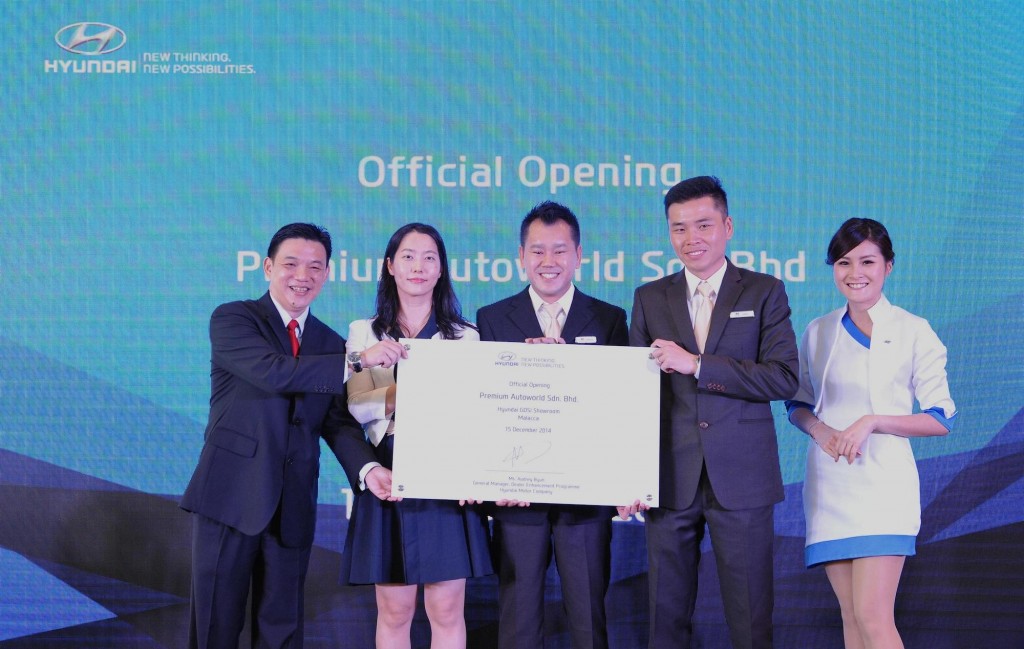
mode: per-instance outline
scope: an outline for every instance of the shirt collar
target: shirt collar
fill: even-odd
[[[892,305],[882,293],[877,301],[873,306],[868,309],[868,313],[873,323],[878,323],[887,320],[892,310]]]
[[[305,327],[305,323],[310,312],[308,307],[297,317],[293,318],[271,294],[270,297],[280,316],[286,328],[291,319],[297,320],[299,326],[298,327],[297,335],[300,339]]]
[[[570,284],[568,290],[556,301],[561,307],[564,313],[568,314],[570,308],[572,303],[575,291],[574,284]],[[531,285],[528,290],[533,306],[534,312],[537,313],[545,302],[534,289]]]
[[[729,264],[724,259],[721,267],[706,280],[702,280],[694,274],[684,267],[684,273],[687,283],[687,287],[688,299],[692,299],[698,284],[702,281],[706,281],[710,286],[715,295],[719,295],[724,278],[725,272]]]

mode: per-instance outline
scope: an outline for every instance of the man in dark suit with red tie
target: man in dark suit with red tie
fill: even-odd
[[[502,500],[494,510],[494,531],[499,577],[499,648],[504,649],[535,649],[543,647],[544,601],[545,576],[553,551],[560,580],[572,649],[605,649],[608,645],[604,599],[610,582],[611,507],[533,504]],[[628,345],[625,310],[586,295],[572,285],[581,261],[580,229],[576,216],[565,206],[547,201],[533,208],[521,222],[519,257],[531,285],[516,295],[480,309],[476,315],[481,340],[509,342]]]
[[[649,568],[650,648],[690,647],[701,543],[706,523],[710,531],[727,622],[734,649],[772,647],[774,504],[784,499],[777,443],[770,401],[791,398],[798,387],[798,355],[784,283],[771,276],[735,267],[725,256],[726,244],[734,232],[725,192],[717,178],[702,176],[681,182],[669,190],[664,200],[670,240],[685,270],[636,288],[631,319],[630,344],[651,348],[651,357],[661,366],[661,425],[660,506],[646,513]],[[643,507],[636,504],[619,510],[625,517]]]
[[[193,513],[193,543],[190,648],[236,648],[246,618],[245,605],[252,585],[252,645],[266,648],[301,648],[303,640],[303,588],[314,535],[321,436],[339,459],[346,457],[346,467],[360,467],[373,460],[359,424],[347,413],[345,390],[345,340],[313,316],[308,309],[327,280],[331,248],[330,234],[316,225],[297,223],[282,227],[271,240],[263,267],[270,290],[259,299],[226,303],[215,309],[209,325],[212,351],[210,413],[200,460],[181,501],[182,508]],[[365,364],[394,364],[395,358],[363,358]],[[323,422],[334,397],[343,407],[331,409],[332,425]]]

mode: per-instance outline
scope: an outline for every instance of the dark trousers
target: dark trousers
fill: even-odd
[[[604,599],[610,582],[610,554],[611,520],[599,520],[575,524],[547,520],[537,525],[494,520],[494,531],[497,548],[499,579],[499,649],[543,649],[543,633],[545,576],[553,552],[561,583],[563,600],[572,649],[607,649],[608,641]]]
[[[772,648],[774,505],[738,510],[726,510],[717,502],[706,474],[702,475],[694,502],[685,510],[653,509],[645,513],[649,568],[650,649],[687,648],[691,646],[693,616],[697,592],[700,549],[706,523],[710,531],[727,622],[733,649],[767,649]]]
[[[193,514],[193,549],[189,647],[193,649],[236,649],[245,620],[245,605],[252,585],[252,647],[262,649],[301,649],[303,642],[303,591],[312,547],[294,548],[283,547],[273,528],[259,535],[250,536],[201,515]]]

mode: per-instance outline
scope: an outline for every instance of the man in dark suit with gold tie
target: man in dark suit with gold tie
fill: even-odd
[[[504,649],[535,649],[543,647],[544,581],[553,550],[559,574],[571,645],[573,649],[606,649],[608,645],[604,599],[610,582],[611,507],[535,504],[524,508],[525,503],[503,501],[493,512],[499,579],[499,648]],[[581,263],[580,229],[576,216],[565,206],[549,201],[537,205],[521,222],[519,256],[531,285],[516,295],[479,309],[476,322],[483,341],[612,345],[628,345],[625,310],[586,295],[573,286],[573,278]]]
[[[681,182],[669,190],[664,200],[670,240],[685,270],[636,288],[631,319],[630,344],[651,348],[651,357],[661,366],[661,414],[660,507],[646,512],[649,570],[650,648],[690,647],[701,541],[707,523],[715,556],[726,617],[734,649],[772,647],[774,504],[784,499],[776,435],[769,401],[791,398],[798,387],[798,355],[784,283],[771,276],[738,268],[725,258],[726,244],[734,232],[725,192],[717,178],[702,176]],[[635,512],[639,505],[620,509],[620,516]]]

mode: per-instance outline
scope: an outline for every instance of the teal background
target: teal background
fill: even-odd
[[[650,274],[641,257],[655,251],[672,260],[661,203],[665,186],[528,188],[515,175],[520,159],[533,155],[558,164],[645,162],[678,165],[682,177],[714,173],[727,188],[736,232],[729,248],[782,261],[804,257],[804,276],[787,281],[797,336],[810,320],[842,304],[823,259],[829,236],[849,216],[877,218],[889,227],[898,256],[885,292],[894,303],[928,319],[949,348],[949,383],[961,414],[949,437],[914,441],[916,455],[946,477],[968,457],[1003,442],[1000,432],[1018,430],[1023,391],[1024,243],[1024,6],[1016,2],[394,2],[200,3],[142,0],[133,2],[4,2],[0,8],[2,117],[0,131],[0,448],[10,459],[0,484],[41,483],[64,470],[121,489],[175,499],[183,491],[201,449],[209,392],[208,316],[217,303],[259,296],[267,287],[259,270],[237,278],[240,250],[262,256],[276,227],[297,220],[322,223],[335,237],[335,276],[314,305],[316,315],[344,335],[350,320],[371,315],[375,284],[339,278],[339,264],[380,257],[390,232],[408,221],[426,221],[441,229],[453,260],[516,258],[519,221],[534,203],[552,198],[571,207],[582,219],[584,255],[623,256],[622,278],[580,276],[581,289],[630,310],[633,289]],[[358,180],[360,159],[419,155],[445,162],[489,163],[501,155],[504,173],[501,187],[365,187]],[[80,20],[109,23],[125,31],[128,45],[105,57],[85,57],[60,50],[53,35]],[[150,52],[217,52],[255,74],[152,74],[142,71]],[[990,512],[958,520],[969,531],[1022,522],[1021,481],[1011,478]],[[517,279],[459,282],[457,291],[467,314],[522,287]],[[784,478],[798,493],[806,441],[777,411]],[[48,73],[46,62],[103,58],[138,62],[133,74]],[[325,458],[320,492],[323,505],[344,505],[345,477]],[[26,635],[0,607],[0,638]],[[15,531],[4,573],[21,565]],[[778,528],[798,532],[801,522],[782,511]],[[945,482],[925,476],[925,500]]]

